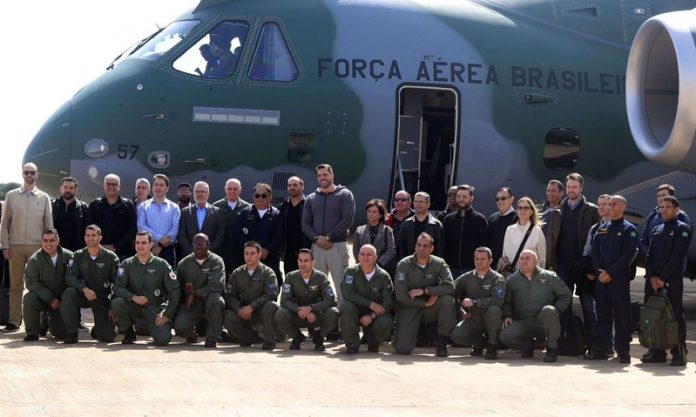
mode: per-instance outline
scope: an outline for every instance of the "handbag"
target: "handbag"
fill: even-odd
[[[510,275],[515,272],[515,266],[524,247],[531,233],[531,231],[534,226],[530,223],[530,225],[527,230],[522,241],[512,262],[510,262],[504,257],[499,258],[498,262],[496,266],[496,270],[502,275],[507,278]]]

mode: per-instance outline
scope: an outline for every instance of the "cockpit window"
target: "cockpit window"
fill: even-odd
[[[155,61],[185,38],[200,22],[196,20],[188,20],[186,21],[179,21],[173,22],[148,41],[141,47],[136,50],[129,58],[139,59],[151,61]]]
[[[278,24],[274,22],[268,22],[263,25],[259,42],[249,72],[249,79],[259,81],[294,81],[298,76],[298,70]]]
[[[249,23],[242,21],[225,21],[218,24],[200,40],[173,63],[174,69],[193,75],[209,78],[227,78],[235,72],[249,28]]]

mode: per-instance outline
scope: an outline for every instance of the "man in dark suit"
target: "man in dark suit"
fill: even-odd
[[[239,197],[242,191],[242,184],[237,178],[229,178],[225,185],[225,198],[216,201],[213,206],[218,207],[223,214],[224,220],[224,240],[220,255],[223,259],[225,264],[225,270],[231,272],[237,267],[245,263],[242,254],[242,249],[238,244],[237,232],[238,224],[238,217],[241,210],[251,205]]]
[[[194,183],[194,196],[195,204],[188,206],[181,210],[179,225],[178,241],[182,249],[183,253],[190,253],[193,249],[193,239],[197,234],[202,233],[208,236],[210,243],[210,249],[217,254],[221,254],[224,239],[225,229],[225,219],[221,209],[208,203],[208,199],[210,194],[209,186],[206,182],[201,181]]]

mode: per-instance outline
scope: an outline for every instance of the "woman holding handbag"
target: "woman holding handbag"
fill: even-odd
[[[518,222],[508,227],[505,234],[501,262],[507,263],[507,272],[516,270],[518,267],[517,263],[521,252],[526,249],[531,249],[537,254],[539,261],[538,266],[545,269],[546,253],[546,242],[545,237],[540,226],[539,214],[533,200],[526,196],[519,199],[517,204],[518,216]]]

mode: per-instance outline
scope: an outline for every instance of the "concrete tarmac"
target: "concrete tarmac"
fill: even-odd
[[[632,365],[621,365],[618,360],[587,361],[579,357],[560,357],[556,364],[543,363],[543,351],[536,351],[533,361],[521,359],[517,351],[500,352],[497,362],[471,357],[468,348],[450,348],[450,357],[443,359],[434,357],[434,349],[418,349],[410,356],[393,355],[389,345],[383,345],[379,354],[362,353],[349,357],[343,354],[344,345],[329,343],[325,353],[314,353],[310,342],[305,342],[300,351],[287,351],[288,343],[281,343],[274,352],[261,351],[259,344],[248,348],[222,343],[215,350],[205,349],[202,344],[188,345],[177,337],[169,347],[157,348],[144,336],[130,347],[118,343],[104,344],[90,339],[88,332],[81,332],[78,345],[64,345],[51,337],[32,343],[23,342],[24,331],[0,335],[0,416],[182,416],[347,416],[519,416],[694,416],[696,406],[696,282],[685,281],[688,323],[688,347],[692,354],[686,367],[671,367],[667,364],[641,364],[639,358],[646,351],[639,346],[636,334],[631,349]],[[642,300],[642,280],[639,276],[632,286],[633,301]],[[83,318],[91,327],[91,313],[83,309]]]

